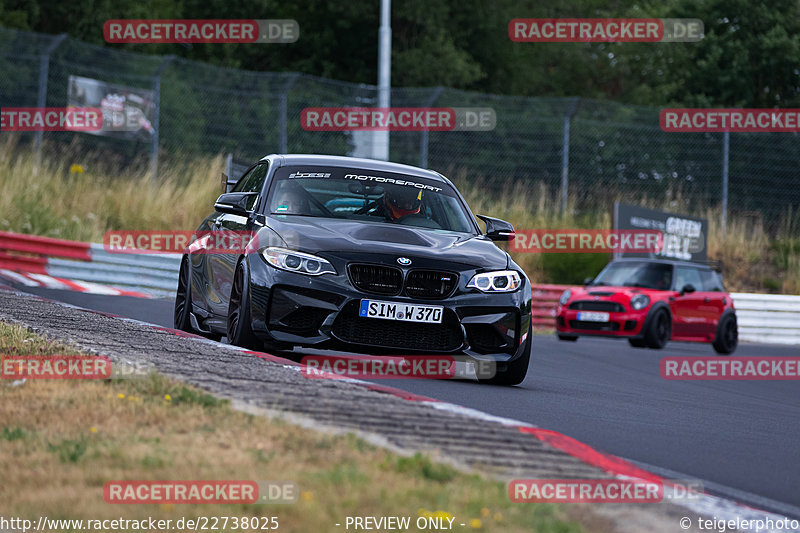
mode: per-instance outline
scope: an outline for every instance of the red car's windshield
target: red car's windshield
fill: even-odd
[[[626,262],[612,262],[592,281],[591,286],[605,285],[610,286],[624,286],[639,287],[657,290],[670,290],[672,283],[673,267],[669,264],[646,262]]]

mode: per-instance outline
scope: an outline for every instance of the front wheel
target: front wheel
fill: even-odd
[[[262,349],[263,346],[253,332],[251,324],[250,302],[249,271],[246,260],[241,260],[236,267],[229,303],[227,330],[227,337],[230,344],[251,349]]]
[[[501,370],[498,368],[496,374],[491,378],[479,380],[483,383],[507,386],[517,385],[523,382],[526,376],[530,360],[530,356],[532,340],[532,334],[529,333],[522,356],[515,360],[507,364],[505,368]]]
[[[631,347],[638,348],[645,348],[648,346],[647,345],[644,339],[634,338],[629,338],[628,341]]]
[[[174,328],[180,330],[195,333],[191,325],[190,316],[191,308],[192,304],[191,299],[191,292],[190,269],[188,258],[184,257],[181,262],[179,271],[178,284],[175,301],[174,312]]]
[[[653,349],[663,349],[671,337],[671,319],[669,313],[664,309],[660,309],[655,312],[652,320],[648,326],[644,339],[647,346]]]
[[[738,342],[738,328],[735,315],[730,313],[723,316],[718,324],[716,334],[712,346],[717,353],[723,355],[729,355],[737,348]]]

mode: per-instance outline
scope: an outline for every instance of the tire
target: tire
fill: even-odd
[[[631,347],[638,348],[645,348],[648,346],[647,345],[644,339],[638,338],[629,338],[628,341]]]
[[[263,345],[253,332],[251,324],[250,302],[249,271],[246,260],[241,260],[236,266],[229,303],[227,333],[228,343],[250,349],[259,350],[263,349]]]
[[[671,337],[671,318],[668,312],[663,308],[656,311],[647,327],[644,339],[646,346],[652,349],[663,349]]]
[[[528,340],[527,338],[523,355],[519,358],[507,364],[506,368],[502,370],[498,369],[496,374],[491,378],[478,380],[482,383],[495,385],[510,386],[517,385],[523,382],[526,376],[530,360],[531,347],[532,343],[532,332],[529,332]]]
[[[191,300],[191,292],[190,271],[188,258],[184,256],[180,265],[178,283],[176,294],[174,310],[174,328],[180,330],[191,333],[196,333],[192,327],[190,322]]]
[[[715,351],[721,355],[728,355],[735,351],[738,345],[738,327],[736,318],[733,313],[729,313],[723,315],[718,324],[714,340],[712,344]]]
[[[559,334],[557,334],[558,339],[561,341],[565,341],[574,342],[578,340],[578,336]]]

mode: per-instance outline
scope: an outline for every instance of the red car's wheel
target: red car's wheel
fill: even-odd
[[[728,313],[723,316],[718,324],[716,334],[712,346],[718,354],[727,355],[735,351],[738,344],[738,328],[736,318],[733,313]]]
[[[647,328],[644,339],[647,346],[653,349],[663,349],[671,337],[671,318],[668,312],[664,308],[656,310]]]

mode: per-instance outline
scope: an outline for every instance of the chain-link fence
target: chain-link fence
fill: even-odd
[[[575,98],[537,98],[494,95],[440,88],[392,88],[391,104],[397,107],[493,107],[497,121],[494,131],[398,132],[390,133],[390,160],[432,168],[446,173],[463,172],[489,181],[543,181],[554,193],[571,197],[577,208],[609,208],[613,200],[637,202],[647,197],[658,204],[677,199],[683,209],[724,206],[735,212],[756,212],[773,223],[800,203],[800,152],[797,133],[664,133],[658,125],[659,109]],[[131,157],[161,153],[202,154],[234,153],[237,158],[253,160],[271,152],[358,154],[359,137],[350,132],[311,132],[301,128],[300,114],[305,107],[376,106],[378,89],[373,85],[347,83],[296,73],[253,72],[224,68],[173,57],[132,53],[91,45],[69,38],[0,28],[0,103],[3,107],[66,106],[70,75],[155,91],[157,136],[149,141],[91,137],[93,149],[109,148]],[[56,142],[67,142],[75,135],[87,137],[86,133],[45,133]]]

